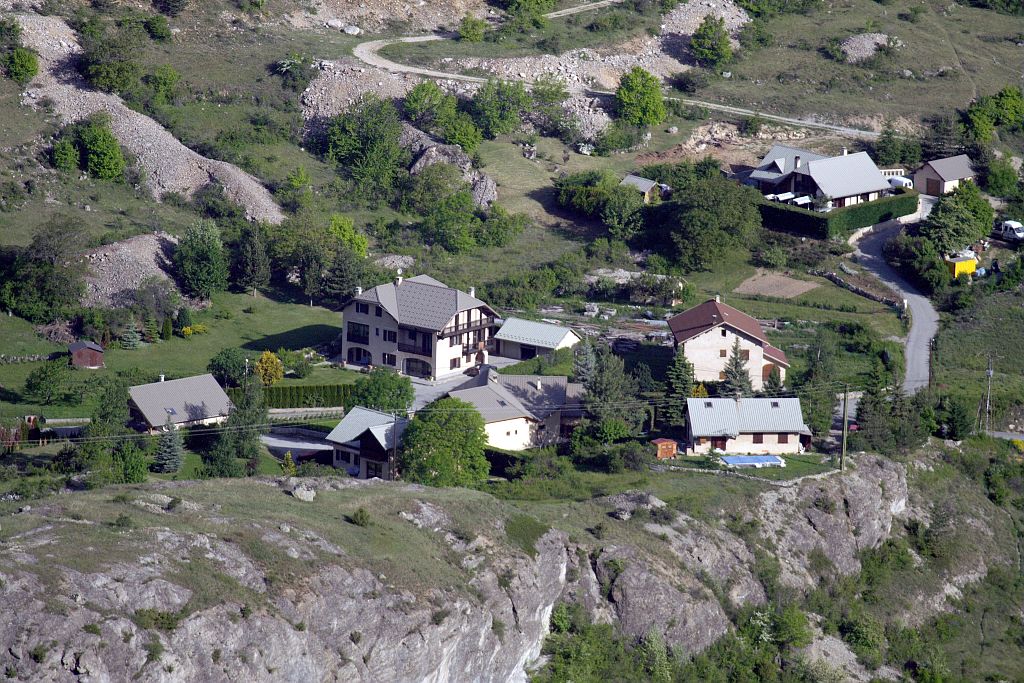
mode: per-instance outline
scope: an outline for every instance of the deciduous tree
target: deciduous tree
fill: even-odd
[[[722,66],[732,60],[733,54],[729,35],[725,25],[724,18],[712,14],[708,14],[693,34],[691,40],[691,49],[696,60],[702,65],[714,67]]]
[[[390,369],[377,367],[366,376],[357,380],[353,386],[348,407],[361,406],[386,412],[405,413],[412,405],[414,398],[414,390],[410,379]]]
[[[174,258],[182,284],[189,295],[208,300],[214,292],[222,290],[226,287],[228,270],[219,229],[212,221],[203,220],[195,223],[189,227],[181,240],[175,253]]]
[[[657,77],[639,67],[633,67],[630,71],[623,75],[615,95],[616,108],[619,118],[631,125],[643,127],[656,125],[664,121],[666,114],[660,83]]]
[[[256,375],[264,386],[270,386],[282,380],[284,376],[284,367],[277,355],[270,351],[264,351],[259,357],[255,364],[255,371]]]
[[[489,464],[485,455],[486,437],[483,418],[471,404],[454,398],[443,398],[417,413],[403,434],[403,448],[400,459],[403,478],[433,486],[472,486],[485,480],[489,472]]]

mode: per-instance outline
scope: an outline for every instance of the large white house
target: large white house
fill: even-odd
[[[476,297],[473,289],[468,293],[452,288],[433,278],[423,275],[405,279],[399,275],[393,282],[377,286],[364,292],[360,290],[343,310],[344,331],[341,351],[347,363],[361,366],[374,365],[392,367],[407,375],[431,379],[436,379],[461,373],[468,368],[486,363],[488,359],[488,341],[492,337],[495,324],[495,310]]]
[[[554,444],[561,439],[563,426],[574,424],[582,415],[583,385],[569,382],[565,376],[501,375],[491,366],[484,366],[478,375],[448,394],[473,405],[483,418],[489,446],[514,451]]]
[[[688,398],[687,403],[687,420],[688,452],[694,455],[707,454],[713,451],[734,454],[785,454],[800,453],[810,440],[811,432],[804,422],[799,398]]]
[[[678,349],[682,350],[689,362],[693,365],[695,380],[699,382],[712,382],[724,379],[724,370],[735,341],[739,339],[741,356],[746,362],[754,390],[760,390],[774,369],[779,369],[780,377],[784,380],[789,363],[785,353],[769,343],[756,319],[722,302],[716,297],[677,315],[669,319],[668,323]]]

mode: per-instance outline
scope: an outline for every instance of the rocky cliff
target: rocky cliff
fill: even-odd
[[[899,517],[909,513],[907,473],[903,465],[864,456],[851,471],[790,486],[763,486],[744,510],[731,511],[730,519],[697,518],[642,492],[583,503],[545,504],[535,510],[552,528],[515,507],[480,493],[338,479],[180,482],[57,496],[0,520],[0,599],[7,617],[0,622],[0,666],[23,680],[44,681],[363,681],[521,681],[538,658],[552,608],[562,599],[583,603],[595,620],[614,623],[623,633],[640,636],[653,628],[687,652],[703,650],[732,627],[726,612],[735,605],[764,603],[766,593],[755,572],[755,554],[771,550],[781,569],[780,582],[802,591],[814,586],[807,555],[819,550],[840,574],[860,571],[856,551],[882,543]],[[609,526],[611,538],[579,533],[579,519]],[[703,476],[709,488],[723,484],[722,477]]]

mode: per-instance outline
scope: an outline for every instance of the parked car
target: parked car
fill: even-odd
[[[1007,220],[998,225],[994,231],[994,236],[1006,241],[1015,242],[1024,242],[1024,225],[1020,222],[1012,220]]]

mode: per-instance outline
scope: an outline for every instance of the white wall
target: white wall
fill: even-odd
[[[526,418],[515,418],[515,419],[493,422],[485,424],[488,445],[498,449],[513,451],[524,450],[534,446],[534,423]]]
[[[763,435],[763,443],[759,444],[754,443],[753,434],[740,434],[736,439],[727,439],[725,447],[721,452],[728,454],[758,455],[763,454],[796,454],[802,452],[802,447],[800,443],[800,435],[795,433],[788,434],[788,443],[782,444],[778,443],[778,434],[772,433],[767,433]],[[690,453],[696,455],[709,454],[712,449],[712,443],[710,438],[704,438],[701,444],[690,444]]]
[[[687,341],[683,346],[685,356],[694,367],[696,382],[720,382],[720,373],[724,371],[735,340],[739,337],[741,350],[749,351],[747,367],[751,377],[751,382],[755,391],[763,388],[762,370],[766,362],[764,358],[761,341],[734,332],[730,327],[718,326]],[[785,368],[779,366],[783,379],[785,378]],[[723,349],[726,356],[720,355]]]

